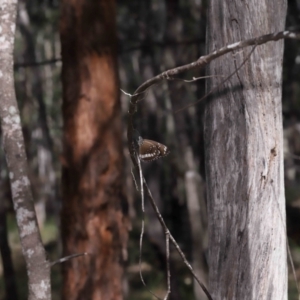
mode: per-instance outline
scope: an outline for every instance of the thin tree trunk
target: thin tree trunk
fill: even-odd
[[[46,259],[46,255],[39,232],[34,207],[30,184],[28,177],[26,156],[24,144],[24,140],[20,120],[20,116],[15,95],[13,72],[13,53],[15,26],[16,7],[17,1],[4,0],[1,5],[0,16],[1,39],[0,56],[0,87],[1,91],[0,102],[0,114],[3,139],[3,148],[5,153],[11,185],[12,195],[19,233],[22,247],[22,251],[25,259],[28,278],[29,300],[43,299],[47,300],[51,298],[50,281],[50,266]]]
[[[209,285],[214,299],[287,299],[286,230],[285,203],[283,172],[283,141],[281,96],[283,41],[264,44],[256,48],[251,57],[242,69],[222,86],[218,90],[209,101],[205,114],[205,132],[206,172],[208,199],[209,240]],[[286,8],[286,1],[252,1],[244,2],[233,0],[220,1],[212,0],[209,5],[207,39],[209,53],[221,47],[233,42],[273,32],[284,30]],[[251,49],[247,48],[234,54],[228,54],[212,62],[208,67],[208,75],[228,76],[242,63]],[[216,86],[224,79],[217,76],[209,80],[207,92]]]
[[[123,261],[126,257],[127,234],[127,203],[123,189],[123,164],[120,109],[116,60],[116,42],[115,5],[114,1],[95,1],[83,0],[77,1],[63,0],[61,14],[61,34],[63,67],[62,71],[63,89],[64,151],[62,182],[63,186],[63,205],[61,218],[64,255],[87,252],[88,256],[66,262],[63,266],[63,299],[94,299],[117,300],[122,299]]]

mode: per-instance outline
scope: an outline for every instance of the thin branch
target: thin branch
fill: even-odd
[[[145,213],[144,196],[144,192],[143,179],[144,179],[142,171],[141,164],[139,157],[137,155],[138,166],[139,170],[140,182],[141,190],[140,188],[141,192],[142,208],[142,212],[143,214]]]
[[[184,41],[174,41],[162,42],[150,41],[140,42],[139,45],[130,47],[126,49],[120,49],[119,53],[117,54],[122,54],[139,50],[147,49],[147,50],[151,47],[159,47],[164,48],[162,47],[179,46],[183,46],[187,45],[203,43],[205,41],[202,39],[192,39],[194,40]],[[18,62],[14,63],[14,69],[18,70],[16,69],[31,67],[37,67],[52,64],[54,64],[63,60],[59,57],[60,58],[45,59],[47,60],[38,61]],[[128,41],[125,42],[128,43]]]
[[[182,259],[184,263],[190,271],[194,278],[198,283],[201,288],[208,298],[210,300],[214,300],[205,286],[200,280],[195,273],[192,267],[187,260],[184,254],[180,248],[174,237],[173,237],[165,223],[163,218],[159,211],[159,210],[156,204],[149,188],[145,180],[144,181],[145,191],[146,191],[153,209],[155,212],[162,227],[165,231],[166,236],[168,234],[170,239],[172,243],[175,247]]]
[[[139,245],[139,270],[140,278],[144,286],[146,287],[150,294],[151,294],[156,298],[159,300],[161,300],[157,295],[148,288],[143,277],[142,270],[142,252],[143,240],[145,225],[145,214],[144,195],[144,190],[143,181],[144,179],[142,171],[140,159],[137,155],[136,158],[138,164],[140,181],[141,189],[140,188],[141,197],[142,217],[142,222],[140,238]]]
[[[264,35],[259,37],[237,42],[221,48],[207,55],[200,57],[197,61],[175,68],[171,69],[160,74],[148,80],[138,87],[138,88],[132,96],[130,102],[129,110],[128,115],[128,122],[127,135],[129,146],[130,155],[132,160],[135,167],[137,167],[137,163],[134,156],[133,137],[133,116],[137,109],[136,104],[140,100],[140,95],[150,87],[155,84],[161,81],[173,76],[189,70],[197,69],[202,68],[215,59],[221,56],[230,52],[250,46],[259,45],[272,41],[276,41],[284,38],[295,39],[300,39],[300,32],[283,31],[283,32],[276,33]]]
[[[132,97],[132,95],[131,94],[124,91],[125,90],[120,89],[121,92],[128,96]]]
[[[248,60],[254,51],[256,47],[256,45],[255,45],[239,67],[233,72],[228,76],[219,84],[214,88],[207,93],[201,98],[200,99],[185,106],[173,112],[175,114],[189,107],[193,106],[198,103],[204,100],[205,99],[214,92],[218,90],[223,84],[233,76],[238,73],[238,72],[244,65]]]
[[[139,271],[141,280],[143,284],[152,295],[158,299],[161,300],[158,296],[149,289],[147,287],[142,274],[142,270],[141,266],[142,262],[142,251],[143,239],[145,224],[145,214],[144,193],[144,186],[143,182],[146,183],[146,182],[143,175],[141,166],[141,162],[138,155],[136,155],[136,159],[138,164],[140,181],[141,189],[140,188],[141,196],[141,204],[143,217],[142,221],[142,225],[140,237],[139,250]],[[165,225],[165,230],[166,242],[166,246],[167,272],[167,292],[163,300],[167,300],[168,297],[171,292],[170,277],[171,276],[170,271],[170,265],[169,260],[170,256],[169,241],[169,236],[170,236],[168,228],[167,229]],[[157,210],[158,212],[158,207]]]
[[[166,255],[167,273],[167,294],[165,295],[164,300],[167,300],[169,295],[170,295],[171,291],[171,280],[170,263],[170,247],[169,242],[170,238],[169,233],[168,231],[165,232],[166,240]]]
[[[162,300],[157,295],[148,288],[146,283],[143,277],[142,270],[142,247],[143,243],[144,227],[145,229],[144,223],[145,223],[144,219],[144,215],[143,215],[141,231],[139,246],[139,272],[141,281],[151,295],[152,295],[159,300]]]
[[[142,100],[141,97],[147,89],[163,80],[167,80],[176,75],[189,70],[202,68],[215,59],[230,52],[250,46],[254,46],[249,55],[250,57],[256,46],[272,41],[276,41],[285,38],[296,39],[300,39],[300,32],[295,32],[285,31],[282,32],[264,35],[259,37],[243,41],[237,42],[221,48],[207,55],[201,57],[196,61],[164,72],[148,80],[138,87],[134,94],[129,96],[131,96],[128,115],[127,134],[130,155],[134,166],[135,167],[139,168],[140,174],[140,180],[143,180],[143,185],[141,182],[141,189],[144,186],[148,196],[149,196],[151,204],[158,218],[158,219],[165,231],[166,237],[169,237],[171,241],[182,258],[184,262],[208,298],[212,300],[212,297],[204,285],[195,274],[191,266],[188,262],[184,254],[169,231],[157,207],[146,182],[141,175],[140,163],[137,157],[134,144],[133,133],[134,129],[133,122],[134,115],[137,111],[137,103]],[[228,79],[227,77],[223,82]],[[144,201],[143,197],[141,201]],[[235,73],[239,70],[238,68]],[[141,194],[144,198],[143,193]],[[242,63],[241,68],[244,63]]]
[[[21,63],[15,63],[14,65],[14,69],[17,69],[31,67],[37,67],[46,65],[50,64],[54,64],[58,62],[60,62],[63,60],[60,58],[54,58],[52,59],[40,61],[25,62]]]
[[[136,180],[135,177],[132,167],[131,169],[131,173],[135,186],[136,190],[139,191],[138,185]]]
[[[50,267],[52,267],[57,264],[62,263],[74,258],[87,255],[89,254],[86,252],[83,253],[70,255],[62,258],[51,263],[50,262]]]
[[[194,77],[190,80],[178,78],[170,77],[167,78],[167,80],[174,81],[182,81],[188,83],[196,82],[197,81],[203,79],[211,78],[216,77],[225,77],[222,75],[207,75],[209,76]]]

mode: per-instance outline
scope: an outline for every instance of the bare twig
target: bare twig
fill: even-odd
[[[182,46],[194,44],[197,45],[205,40],[201,39],[192,39],[194,40],[180,41],[168,41],[167,43],[163,43],[159,41],[138,41],[139,44],[137,46],[133,46],[126,49],[121,49],[118,54],[121,54],[143,49],[143,48],[158,47]],[[56,58],[48,59],[41,61],[16,62],[14,65],[15,69],[31,67],[37,67],[46,65],[50,64],[54,64],[62,61],[61,57]]]
[[[136,180],[135,177],[132,167],[131,169],[131,173],[135,186],[137,191],[139,191],[138,185]]]
[[[145,213],[144,196],[144,192],[143,179],[143,175],[142,171],[141,164],[139,157],[137,155],[138,166],[139,170],[140,184],[141,188],[140,189],[141,193],[142,209],[143,214]]]
[[[295,39],[300,39],[300,32],[283,31],[276,33],[264,35],[259,37],[250,39],[243,41],[237,42],[221,48],[209,54],[200,57],[197,61],[175,68],[171,69],[160,74],[148,80],[141,85],[140,85],[131,98],[128,115],[128,122],[127,135],[129,146],[130,155],[133,162],[136,167],[137,163],[134,156],[135,151],[133,146],[133,116],[137,109],[136,105],[140,98],[140,94],[147,90],[151,86],[163,80],[186,71],[198,68],[202,68],[213,60],[227,53],[250,46],[257,45],[257,46],[271,41],[276,41],[284,38]]]
[[[189,83],[195,82],[199,80],[204,79],[216,77],[225,77],[222,75],[207,75],[209,76],[193,77],[193,78],[189,80],[188,79],[184,79],[172,77],[165,78],[168,80],[171,81],[180,81],[184,82]]]
[[[52,267],[57,264],[65,262],[69,260],[77,257],[82,256],[88,255],[88,253],[86,252],[83,253],[75,254],[64,257],[51,263],[50,262],[50,267]]]
[[[159,300],[161,300],[157,295],[148,288],[143,277],[142,270],[142,252],[143,240],[145,225],[145,214],[144,195],[144,190],[143,179],[144,181],[141,165],[140,159],[137,155],[136,158],[138,164],[140,181],[141,188],[140,189],[141,197],[142,217],[142,222],[140,238],[139,245],[139,270],[140,278],[143,284],[152,295]]]
[[[200,99],[185,106],[173,112],[175,114],[189,107],[193,106],[207,98],[210,95],[214,92],[218,90],[223,84],[233,76],[238,73],[238,72],[244,65],[248,60],[254,51],[256,47],[256,45],[255,45],[239,67],[233,72],[228,76],[219,84],[214,88],[207,93],[201,98]]]
[[[167,294],[165,295],[164,300],[167,300],[169,295],[170,295],[171,291],[171,280],[170,263],[170,247],[169,242],[170,238],[169,233],[168,231],[165,232],[166,240],[166,255],[167,273]]]
[[[208,299],[212,300],[212,297],[204,285],[196,275],[184,255],[174,238],[169,231],[157,207],[145,180],[143,179],[139,161],[137,158],[133,140],[133,130],[134,132],[133,121],[134,115],[137,110],[137,104],[141,99],[141,95],[151,87],[163,80],[172,80],[172,77],[180,73],[190,70],[203,67],[215,59],[227,53],[250,46],[254,46],[249,55],[249,58],[256,46],[272,41],[276,41],[283,38],[300,39],[300,32],[294,32],[286,31],[282,32],[264,35],[259,37],[234,43],[219,49],[207,55],[201,57],[196,61],[164,72],[148,80],[138,87],[134,94],[129,96],[131,96],[128,115],[127,136],[128,140],[130,156],[135,167],[138,167],[140,171],[141,189],[144,185],[147,194],[150,198],[150,202],[158,218],[158,219],[165,231],[166,239],[170,238],[171,241],[195,279],[201,287],[208,298]],[[222,84],[237,72],[240,69],[236,69],[235,72],[225,79]],[[248,58],[247,58],[239,68],[241,68]],[[144,193],[141,193],[143,202],[144,201],[143,196]],[[144,205],[142,201],[142,207]],[[198,102],[202,100],[201,98]]]
[[[172,235],[167,227],[161,214],[160,213],[149,188],[145,180],[144,181],[145,191],[146,191],[153,209],[155,212],[162,227],[165,231],[165,234],[168,235],[172,243],[175,247],[182,259],[185,265],[187,266],[194,278],[198,283],[208,298],[210,300],[214,299],[212,297],[205,286],[197,276],[194,271],[191,265],[190,265],[175,239]]]
[[[15,69],[31,67],[37,67],[46,65],[50,64],[54,64],[58,62],[60,62],[63,60],[60,58],[52,58],[54,59],[42,60],[44,61],[39,61],[23,62],[15,63],[14,66]]]
[[[144,227],[145,229],[144,222],[145,224],[144,217],[144,213],[143,215],[141,231],[139,246],[139,272],[141,281],[151,295],[152,295],[159,300],[162,300],[157,295],[148,288],[146,283],[143,277],[142,270],[142,247],[143,243]]]

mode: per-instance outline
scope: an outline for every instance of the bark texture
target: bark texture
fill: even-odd
[[[13,66],[13,55],[16,11],[17,1],[2,0],[0,6],[0,30],[1,34],[0,53],[0,110],[1,126],[3,137],[3,147],[8,167],[13,201],[21,243],[23,255],[24,255],[28,277],[29,300],[35,300],[40,299],[47,300],[51,299],[50,278],[50,269],[49,264],[46,259],[46,254],[43,246],[38,228],[27,168],[27,161],[19,112],[14,89]]]
[[[217,90],[208,102],[205,113],[205,133],[206,175],[208,191],[209,249],[209,289],[215,299],[287,299],[286,230],[284,183],[283,178],[283,140],[281,98],[283,40],[265,44],[256,48],[250,59],[239,72]],[[286,1],[264,1],[259,0],[244,2],[233,0],[220,1],[212,0],[209,5],[207,39],[209,53],[227,44],[265,34],[279,31],[284,29],[286,9]],[[233,54],[228,54],[210,63],[207,75],[221,75],[225,77],[215,77],[209,80],[207,91],[215,87],[241,64],[251,49],[247,48]]]
[[[63,265],[63,298],[68,300],[77,299],[122,299],[122,281],[123,269],[122,262],[126,257],[127,231],[127,220],[125,212],[127,208],[127,204],[123,189],[123,165],[120,116],[120,108],[116,67],[116,42],[115,5],[114,1],[63,0],[61,10],[61,34],[63,67],[62,71],[63,91],[64,146],[62,185],[63,184],[62,231],[64,255],[68,255],[76,253],[89,252],[88,256],[69,261]]]

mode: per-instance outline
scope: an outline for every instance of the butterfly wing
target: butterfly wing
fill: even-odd
[[[150,140],[146,139],[143,139],[139,144],[139,156],[142,161],[147,161],[147,162],[155,160],[167,155],[169,152],[168,148],[166,146],[155,141]]]

